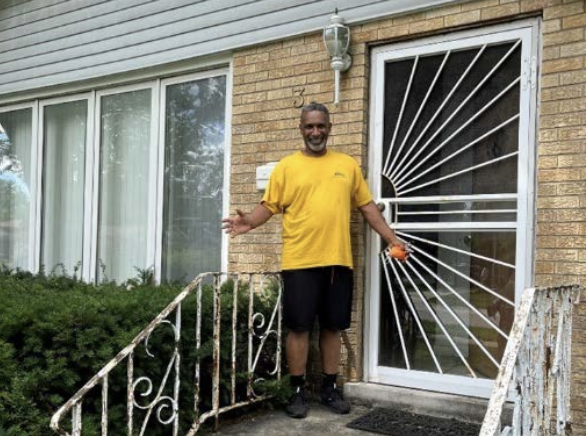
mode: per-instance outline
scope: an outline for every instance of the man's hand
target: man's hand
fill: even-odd
[[[400,261],[406,261],[408,258],[411,252],[409,245],[402,242],[395,244],[390,244],[386,249],[388,256],[396,259]]]
[[[224,218],[222,221],[223,224],[222,228],[228,234],[232,237],[242,234],[246,233],[253,229],[252,223],[248,214],[245,214],[241,209],[236,209],[236,216],[232,217]]]
[[[260,204],[255,207],[251,214],[244,213],[241,209],[236,209],[236,216],[222,219],[222,229],[232,237],[249,232],[251,230],[263,224],[271,218],[272,214],[267,208]]]

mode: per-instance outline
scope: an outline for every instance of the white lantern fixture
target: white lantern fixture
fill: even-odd
[[[331,67],[334,71],[335,75],[335,95],[334,104],[339,104],[340,73],[346,71],[350,68],[352,61],[350,56],[347,52],[349,47],[350,39],[350,31],[349,27],[345,26],[342,18],[338,13],[337,8],[334,14],[330,19],[330,23],[323,31],[323,40],[328,53],[331,58]]]

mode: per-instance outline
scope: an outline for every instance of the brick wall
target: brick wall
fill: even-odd
[[[369,76],[368,56],[370,44],[400,41],[466,28],[477,27],[532,16],[542,16],[543,61],[541,66],[539,116],[536,283],[541,286],[565,283],[586,283],[586,18],[584,0],[481,0],[371,22],[352,28],[352,68],[342,76],[342,103],[337,107],[330,105],[334,127],[329,146],[354,156],[367,171],[368,96]],[[328,104],[333,100],[333,75],[319,33],[256,47],[236,53],[234,59],[233,132],[231,206],[250,210],[261,197],[254,184],[256,166],[279,159],[303,146],[297,128],[300,103],[314,100]],[[241,270],[277,270],[279,266],[279,240],[280,220],[273,218],[270,223],[230,243],[230,268]],[[360,379],[362,372],[361,362],[364,295],[364,263],[363,224],[357,214],[353,218],[352,231],[356,263],[356,292],[352,327],[345,338],[352,348],[343,352],[342,373],[350,380]],[[577,312],[574,340],[574,393],[573,397],[575,434],[586,434],[586,305],[582,303]]]

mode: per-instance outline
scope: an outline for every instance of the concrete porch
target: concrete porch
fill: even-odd
[[[487,408],[488,400],[388,386],[366,383],[346,383],[344,387],[345,397],[353,406],[349,415],[336,415],[317,402],[310,403],[310,410],[306,419],[298,420],[289,418],[282,409],[259,412],[239,421],[220,421],[220,427],[216,435],[227,436],[270,436],[274,435],[291,436],[319,435],[328,436],[371,436],[379,434],[345,427],[347,423],[367,413],[375,407],[380,407],[445,418],[453,418],[466,422],[481,423]],[[401,436],[401,432],[398,428],[395,436]]]

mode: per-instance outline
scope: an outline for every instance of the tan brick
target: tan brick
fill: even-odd
[[[558,196],[556,197],[542,197],[538,198],[537,203],[537,208],[578,208],[580,205],[579,199],[576,197],[567,196],[565,197]]]
[[[254,108],[255,110],[254,104],[249,104],[247,105],[243,105],[235,106],[232,111],[234,115],[254,112]]]
[[[236,67],[240,67],[246,64],[246,57],[241,55],[242,54],[238,53],[234,55],[233,62],[233,66]],[[235,71],[235,74],[237,74],[237,71]]]
[[[556,248],[571,248],[582,249],[586,248],[586,238],[582,236],[578,237],[574,236],[556,236]]]
[[[555,74],[549,74],[541,77],[541,85],[542,89],[547,88],[555,87],[559,86],[560,82],[559,74],[557,73]]]
[[[557,236],[564,235],[566,236],[571,235],[580,235],[580,223],[572,222],[559,223],[555,222],[540,222],[537,227],[539,235],[544,235]],[[542,259],[548,259],[545,254],[539,258]],[[577,259],[578,255],[576,254],[575,258]]]
[[[543,0],[524,0],[520,1],[520,12],[525,13],[537,11],[542,11],[546,2]]]
[[[293,68],[289,67],[285,68],[282,68],[269,72],[269,77],[272,79],[295,76],[315,72],[320,71],[324,69],[319,62],[310,63],[296,66]]]
[[[557,184],[540,184],[537,190],[539,195],[542,196],[552,196],[556,195],[557,188]]]
[[[544,19],[546,20],[570,16],[582,13],[584,12],[584,2],[577,2],[579,3],[574,3],[563,5],[553,7],[545,8],[544,13]]]
[[[558,165],[558,157],[556,156],[541,156],[538,160],[538,168],[541,169],[556,168]]]
[[[323,43],[319,42],[321,43],[307,43],[301,46],[295,46],[290,48],[290,55],[293,56],[304,54],[314,53],[322,50],[323,48]]]
[[[550,60],[543,62],[542,66],[542,70],[543,74],[547,74],[557,72],[563,72],[567,71],[578,70],[583,67],[583,59],[580,57],[567,58],[565,57],[561,59]]]
[[[367,31],[361,31],[356,33],[352,33],[352,43],[361,43],[365,42],[376,41],[377,39],[378,29],[374,28]]]
[[[542,53],[542,57],[543,61],[549,61],[557,59],[561,58],[560,57],[560,47],[558,46],[554,46],[552,47],[548,47],[543,49]]]
[[[586,126],[581,127],[565,128],[559,129],[559,140],[569,140],[581,138],[586,138]]]
[[[378,30],[377,37],[378,35],[378,39],[383,39],[394,38],[398,36],[409,35],[409,24],[404,24],[400,26],[396,26],[386,27]]]
[[[574,181],[582,179],[580,172],[572,169],[558,169],[552,170],[543,170],[539,171],[537,177],[540,182],[568,181]]]
[[[536,261],[540,262],[551,261],[568,261],[570,262],[579,260],[578,259],[579,250],[541,250],[537,252],[537,256]]]
[[[426,18],[426,14],[425,12],[422,12],[418,13],[411,13],[403,15],[398,16],[392,19],[392,24],[395,25],[400,25],[414,22],[419,21],[424,21]]]
[[[555,211],[555,220],[558,222],[586,222],[586,215],[583,210],[571,209],[559,209]]]
[[[462,5],[453,5],[451,6],[437,8],[430,10],[425,13],[426,19],[441,17],[458,13],[462,10]]]
[[[560,103],[559,101],[549,101],[547,102],[543,102],[541,105],[540,110],[540,114],[543,115],[550,115],[557,114],[559,113]]]
[[[560,73],[559,75],[560,85],[568,85],[580,83],[586,83],[586,69],[581,69],[583,70],[569,72],[565,73]]]
[[[238,85],[233,86],[233,93],[237,95],[239,94],[250,93],[255,91],[256,87],[257,86],[253,83],[254,84]]]
[[[265,62],[260,62],[256,64],[255,64],[257,73],[258,72],[267,72],[282,67],[282,60],[280,59],[275,59]]]
[[[266,60],[272,60],[285,58],[290,56],[292,51],[292,47],[288,47],[286,48],[281,48],[273,50],[268,53],[268,59]],[[305,46],[301,46],[299,47],[303,47]]]
[[[571,167],[578,167],[583,168],[586,164],[586,154],[581,154],[577,155],[567,155],[559,156],[558,162],[560,168]]]
[[[539,141],[542,143],[546,142],[557,141],[558,139],[558,130],[556,129],[540,129],[539,134]]]
[[[586,14],[583,14],[579,15],[564,17],[562,21],[562,26],[564,29],[576,27],[582,27],[586,26]]]
[[[586,263],[578,263],[566,262],[564,263],[560,263],[556,265],[556,273],[561,274],[586,275]]]
[[[462,5],[462,11],[467,11],[486,8],[499,5],[499,1],[497,0],[476,0],[478,1],[464,2]]]
[[[558,195],[573,195],[586,194],[586,181],[580,181],[582,182],[563,184],[558,186]]]
[[[553,115],[545,115],[541,117],[540,123],[540,127],[548,129],[556,127],[563,127],[581,125],[580,114],[576,114],[566,113],[567,114]]]
[[[443,17],[440,17],[432,19],[426,19],[422,21],[411,23],[409,26],[409,33],[412,34],[423,33],[442,28],[444,27],[444,21]]]
[[[480,10],[470,10],[472,11],[465,12],[444,17],[444,23],[446,27],[450,27],[459,26],[466,24],[475,23],[479,21],[481,14]]]
[[[557,155],[575,153],[583,153],[585,148],[583,142],[584,141],[576,140],[574,141],[555,142],[540,145],[538,150],[540,155]]]
[[[562,20],[560,19],[557,19],[553,20],[547,20],[543,22],[543,27],[542,25],[543,33],[545,34],[553,32],[556,32],[562,29]]]
[[[564,45],[560,47],[560,55],[563,59],[565,57],[582,56],[586,55],[586,41],[584,42],[578,42]]]
[[[481,11],[481,18],[484,20],[488,20],[498,18],[511,16],[520,13],[520,7],[518,3],[511,3],[483,9]]]
[[[569,85],[567,86],[562,86],[555,88],[550,88],[542,90],[542,100],[544,101],[557,100],[577,98],[584,96],[583,87],[579,85]]]
[[[284,48],[296,46],[301,45],[303,45],[305,42],[303,38],[301,38],[295,37],[290,39],[282,41],[282,47]]]
[[[255,84],[255,90],[258,91],[266,91],[281,88],[282,84],[282,83],[281,79],[274,79],[272,80],[267,80],[259,82]]]
[[[584,28],[573,28],[571,29],[565,30],[553,33],[545,34],[543,39],[543,43],[544,47],[569,43],[580,41],[584,39]]]
[[[538,274],[550,274],[554,273],[555,270],[554,265],[550,262],[542,262],[536,261],[535,266],[535,273]]]
[[[235,135],[246,134],[253,133],[254,129],[254,125],[239,125],[237,126],[233,126],[232,129],[232,134]]]
[[[574,112],[581,112],[586,111],[586,98],[575,98],[570,100],[563,100],[559,102],[559,110],[561,113]]]
[[[556,239],[558,238],[551,236],[543,236],[538,234],[536,238],[536,245],[538,249],[546,249],[555,248],[556,246]]]
[[[262,72],[257,72],[240,76],[243,80],[243,84],[254,83],[265,81],[269,76],[269,72],[267,71],[260,71]]]

